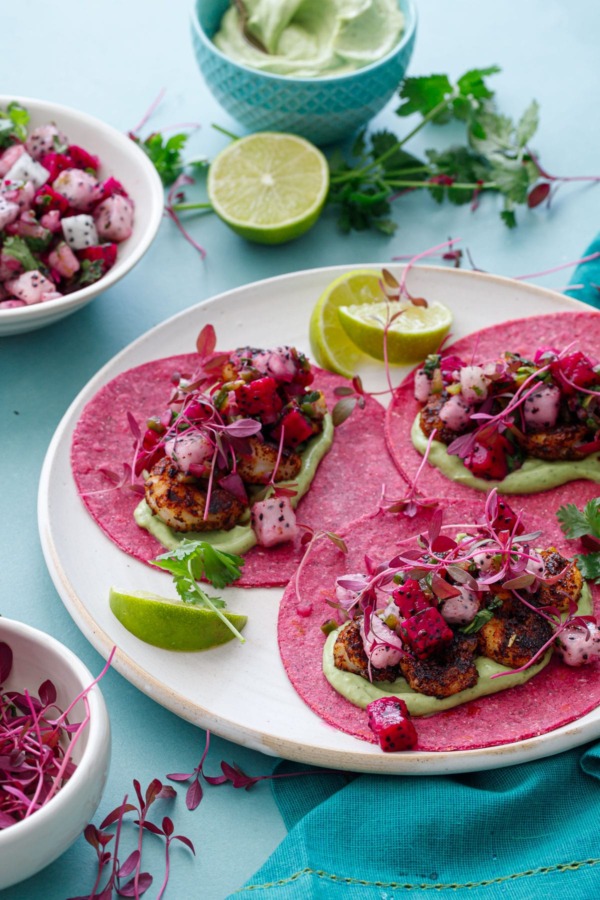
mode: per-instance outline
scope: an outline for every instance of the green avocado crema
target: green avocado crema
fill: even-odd
[[[396,0],[244,0],[244,7],[247,13],[245,25],[247,33],[260,42],[267,52],[257,49],[246,37],[237,3],[228,7],[213,41],[221,52],[238,63],[273,74],[306,78],[316,78],[350,73],[387,55],[397,43],[404,29],[404,18]]]
[[[182,540],[203,540],[223,551],[238,555],[242,555],[257,544],[256,536],[249,523],[236,525],[228,531],[188,532],[177,532],[172,529],[153,513],[144,498],[135,509],[134,516],[136,523],[151,534],[168,550],[176,549]],[[296,495],[290,499],[294,508],[309,488],[319,464],[332,445],[334,429],[331,417],[328,413],[323,420],[323,431],[309,441],[301,455],[302,465],[300,472],[294,482]],[[279,486],[284,486],[286,482],[279,482]]]
[[[458,483],[486,492],[495,487],[503,494],[539,493],[569,482],[582,479],[600,483],[600,459],[598,453],[593,453],[581,460],[571,461],[549,461],[528,457],[520,468],[510,473],[501,481],[486,480],[473,475],[458,456],[448,454],[446,445],[438,441],[432,440],[428,456],[429,463],[439,469],[445,476]],[[413,445],[421,455],[425,455],[427,448],[427,439],[420,426],[420,415],[416,416],[411,429],[411,438]]]
[[[514,686],[524,684],[540,672],[549,663],[553,650],[548,651],[539,662],[524,671],[516,672],[507,667],[485,657],[478,657],[475,662],[480,677],[473,687],[448,697],[440,699],[413,691],[402,676],[391,683],[372,683],[359,675],[341,670],[335,667],[333,659],[333,647],[341,628],[329,634],[323,650],[323,671],[326,678],[336,691],[356,706],[364,708],[372,701],[387,696],[397,697],[405,701],[410,714],[414,716],[429,716],[452,708],[467,702],[505,690]],[[584,584],[578,605],[578,614],[583,615],[590,615],[593,610],[592,596],[588,586]],[[510,673],[493,679],[497,673]]]

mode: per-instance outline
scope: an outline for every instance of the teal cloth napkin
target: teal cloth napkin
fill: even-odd
[[[288,830],[287,837],[249,882],[232,896],[254,893],[284,900],[395,900],[407,894],[490,900],[541,900],[551,896],[565,900],[598,900],[600,896],[600,742],[534,762],[472,774],[448,776],[402,777],[329,773],[315,768],[313,776],[282,778],[272,781],[273,793]],[[571,294],[600,309],[600,259],[577,267],[570,284],[585,285]],[[281,762],[274,772],[279,775],[305,769],[297,764]],[[586,252],[586,256],[600,250],[600,235]]]

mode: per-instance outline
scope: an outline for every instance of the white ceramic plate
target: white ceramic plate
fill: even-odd
[[[67,411],[50,444],[41,475],[38,512],[41,538],[46,561],[59,594],[79,628],[105,658],[114,644],[119,647],[113,664],[132,684],[178,715],[235,742],[263,752],[321,766],[380,773],[424,774],[472,771],[525,761],[559,752],[600,736],[600,710],[549,734],[502,747],[446,753],[383,754],[379,748],[338,732],[307,709],[289,683],[278,654],[276,623],[280,589],[228,589],[225,593],[229,610],[249,614],[244,646],[235,641],[201,654],[178,654],[149,646],[129,634],[112,615],[107,601],[110,586],[133,591],[146,590],[173,596],[169,577],[128,557],[109,541],[85,510],[76,493],[69,465],[71,434],[83,406],[103,384],[123,370],[153,359],[192,350],[197,332],[207,323],[215,325],[220,349],[243,345],[270,346],[289,342],[309,352],[307,329],[311,308],[323,289],[348,267],[340,266],[287,275],[236,289],[186,311],[150,331],[121,352],[90,381]],[[409,286],[411,293],[447,303],[455,313],[455,338],[497,321],[562,310],[589,308],[562,295],[506,279],[469,272],[420,267],[410,272]],[[381,369],[377,376],[367,373],[373,388],[383,381]]]
[[[0,310],[0,337],[36,330],[58,321],[80,309],[117,282],[137,264],[148,249],[157,233],[163,215],[164,189],[155,168],[143,151],[128,137],[111,126],[85,113],[57,104],[29,98],[0,95],[0,109],[6,109],[8,102],[17,101],[30,112],[29,130],[52,121],[64,131],[70,142],[81,146],[99,157],[101,162],[100,177],[105,178],[111,175],[121,182],[135,203],[135,218],[132,236],[120,245],[115,265],[97,282],[58,299],[12,309]]]

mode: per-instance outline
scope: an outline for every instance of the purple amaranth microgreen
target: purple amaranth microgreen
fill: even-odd
[[[326,531],[319,531],[315,532],[308,526],[298,523],[304,530],[301,540],[301,544],[305,549],[304,553],[293,577],[295,593],[301,607],[310,605],[303,602],[301,592],[301,576],[309,558],[311,552],[318,541],[324,538],[330,540],[337,548],[341,553],[347,554],[347,546],[342,537],[332,532]]]
[[[403,498],[395,500],[386,500],[383,494],[380,503],[381,508],[388,512],[398,512],[410,518],[415,516],[419,508],[436,508],[440,502],[438,498],[424,496],[417,486],[418,481],[424,469],[429,457],[432,443],[437,432],[434,427],[428,438],[426,449],[414,479],[410,478],[397,463],[398,468],[402,477],[408,485],[408,491]]]
[[[71,756],[90,720],[88,694],[109,669],[115,651],[114,647],[101,673],[61,711],[56,705],[57,693],[53,681],[47,680],[40,685],[37,698],[28,691],[3,690],[0,694],[0,830],[22,820],[26,819],[51,800],[72,775],[76,768]],[[13,657],[11,647],[3,641],[0,645],[0,685],[6,681],[12,669]],[[80,722],[72,723],[69,718],[75,706],[83,702],[84,715]]]

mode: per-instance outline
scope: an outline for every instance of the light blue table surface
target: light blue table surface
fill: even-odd
[[[56,325],[30,334],[0,339],[0,406],[2,445],[0,613],[39,627],[58,637],[98,673],[103,663],[66,612],[48,575],[38,540],[36,505],[38,478],[48,443],[66,408],[92,375],[118,351],[155,324],[218,293],[252,281],[305,268],[346,263],[387,262],[396,254],[413,254],[451,237],[461,237],[479,268],[509,276],[538,272],[579,258],[600,227],[600,187],[567,185],[558,193],[550,210],[519,211],[519,227],[511,232],[500,223],[496,199],[485,199],[474,216],[467,207],[439,206],[417,192],[397,202],[394,212],[400,227],[394,237],[337,233],[334,215],[327,212],[313,230],[298,242],[270,249],[243,242],[212,215],[195,219],[189,229],[208,252],[204,263],[166,219],[150,252],[130,275],[83,310]],[[189,38],[188,0],[65,0],[57,5],[35,0],[1,5],[0,93],[43,98],[84,110],[125,131],[134,127],[162,88],[167,93],[151,124],[156,129],[180,122],[202,123],[190,144],[191,152],[211,156],[227,143],[210,123],[242,132],[211,98],[196,67]],[[534,96],[540,103],[542,121],[534,143],[550,173],[576,175],[600,174],[600,116],[598,112],[600,6],[592,0],[507,0],[499,5],[470,0],[418,0],[420,23],[411,74],[447,72],[456,77],[468,68],[498,64],[503,70],[493,81],[501,108],[516,117]],[[179,797],[173,813],[177,829],[195,841],[196,858],[176,846],[167,898],[222,898],[242,885],[282,840],[285,830],[266,783],[247,793],[227,786],[207,790],[201,806],[191,814]],[[153,702],[113,671],[101,683],[111,716],[113,747],[111,771],[95,824],[131,790],[132,777],[144,783],[173,771],[191,771],[200,759],[205,734]],[[88,894],[95,876],[95,853],[81,837],[63,857],[39,875],[3,893],[7,900],[50,900]],[[214,737],[207,767],[214,774],[221,760],[235,761],[251,774],[265,774],[273,768],[274,760]],[[394,101],[375,121],[401,132],[407,125],[393,114]],[[149,865],[160,883],[162,849],[149,840]],[[569,269],[537,280],[560,291],[569,280]],[[416,151],[448,138],[430,130],[413,144]]]

